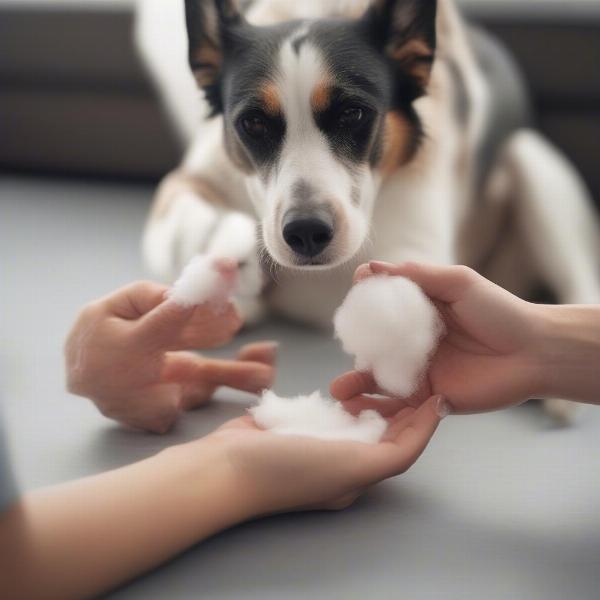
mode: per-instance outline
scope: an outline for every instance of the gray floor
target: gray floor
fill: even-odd
[[[500,414],[446,420],[422,460],[407,474],[374,489],[352,509],[342,513],[281,516],[238,527],[195,548],[164,567],[110,596],[115,599],[315,599],[572,600],[600,599],[600,410],[586,408],[576,428],[563,430],[552,429],[534,405]],[[81,304],[141,276],[138,241],[152,189],[143,186],[5,178],[0,181],[0,370],[14,460],[24,490],[105,470],[145,457],[168,445],[199,436],[243,410],[249,399],[225,392],[209,408],[187,416],[175,432],[162,438],[123,431],[98,415],[89,403],[64,393],[61,352],[63,339]],[[275,337],[283,340],[279,392],[288,393],[327,387],[328,381],[348,365],[333,341],[279,322],[244,336],[248,338]]]

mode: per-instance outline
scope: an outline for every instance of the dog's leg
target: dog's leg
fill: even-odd
[[[556,292],[561,304],[591,304],[600,303],[600,230],[590,197],[580,177],[568,161],[540,135],[532,131],[520,131],[510,140],[506,148],[505,157],[514,181],[517,196],[515,206],[517,223],[541,277]]]
[[[525,299],[530,298],[536,287],[540,285],[540,277],[533,265],[516,222],[514,200],[516,195],[514,178],[506,161],[499,160],[492,169],[484,187],[481,200],[476,203],[474,209],[465,223],[460,238],[460,262],[473,267],[484,276],[513,294]]]
[[[600,231],[590,198],[580,177],[566,159],[541,136],[533,131],[526,130],[516,133],[508,143],[503,154],[503,159],[511,175],[515,193],[513,209],[518,227],[530,259],[542,282],[548,285],[556,294],[560,303],[573,304],[600,304]],[[576,410],[575,405],[564,400],[552,399],[545,402],[548,413],[560,422],[571,422]]]
[[[240,266],[240,283],[236,301],[245,322],[255,322],[264,314],[262,291],[267,281],[260,264],[256,231],[256,219],[251,214],[245,188],[239,184],[240,176],[224,154],[218,128],[214,128],[215,137],[203,136],[202,141],[192,149],[183,167],[169,175],[160,185],[144,235],[143,250],[146,265],[155,277],[171,283],[195,254],[209,253],[238,260]]]
[[[387,180],[381,190],[374,210],[372,229],[372,255],[374,259],[397,263],[408,261],[426,262],[440,264],[451,264],[456,262],[456,232],[457,222],[456,211],[458,188],[450,167],[442,163],[429,171],[422,172],[420,168],[408,169]]]

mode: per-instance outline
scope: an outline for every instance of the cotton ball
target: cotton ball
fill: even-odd
[[[228,301],[232,295],[236,286],[237,275],[234,269],[228,270],[219,267],[219,259],[209,255],[198,255],[192,259],[184,269],[180,277],[174,284],[169,292],[169,298],[181,306],[188,307],[203,304],[209,302],[216,305],[222,305]]]
[[[444,330],[442,321],[435,306],[415,283],[405,278],[384,276],[367,278],[353,287],[334,317],[334,325],[337,337],[341,340],[344,350],[355,357],[357,371],[372,371],[377,384],[386,391],[403,398],[411,395],[417,390],[420,380]]]
[[[357,418],[347,412],[340,403],[324,397],[317,391],[310,395],[291,398],[281,398],[271,391],[266,391],[258,405],[249,411],[259,426],[276,434],[306,436],[326,440],[343,440],[367,443],[376,443],[380,441],[387,427],[385,419],[375,411],[363,411]]]

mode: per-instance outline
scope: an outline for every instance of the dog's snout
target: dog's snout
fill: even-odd
[[[331,242],[334,236],[333,224],[329,221],[321,217],[309,216],[300,216],[291,214],[285,220],[283,231],[283,237],[288,246],[297,254],[303,257],[314,258],[323,252]]]

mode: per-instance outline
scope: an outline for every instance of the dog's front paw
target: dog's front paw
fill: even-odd
[[[267,278],[261,266],[258,250],[255,220],[245,214],[237,212],[233,212],[223,216],[210,241],[207,250],[209,254],[220,257],[235,259],[239,265],[239,281],[235,298],[235,302],[245,323],[250,324],[254,323],[261,319],[264,314],[264,304],[262,298],[262,293],[267,283]]]
[[[158,208],[154,210],[147,224],[143,239],[143,252],[146,266],[153,276],[165,282],[173,282],[187,263],[196,255],[204,252],[212,234],[221,217],[219,209],[191,191],[168,190],[169,181],[163,184],[166,191],[159,199]]]

